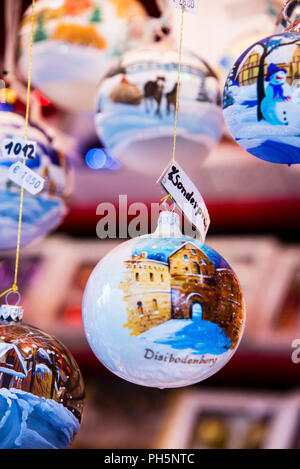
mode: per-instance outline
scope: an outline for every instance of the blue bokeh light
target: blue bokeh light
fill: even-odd
[[[85,156],[85,161],[88,167],[95,170],[102,170],[106,169],[111,170],[116,170],[120,168],[120,164],[113,158],[102,148],[93,148],[88,151]]]

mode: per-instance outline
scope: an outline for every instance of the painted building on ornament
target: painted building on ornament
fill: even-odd
[[[243,86],[255,84],[257,81],[259,73],[259,67],[261,55],[258,51],[253,51],[249,56],[241,68],[238,74],[238,80],[239,86]],[[287,63],[276,63],[277,67],[287,70],[287,81],[290,86],[295,82],[297,82],[300,78],[300,46],[297,45],[294,52],[291,62]],[[266,78],[267,75],[269,63],[265,61],[264,66],[264,75]]]
[[[120,284],[127,307],[128,321],[124,326],[131,330],[131,335],[138,335],[171,319],[181,320],[185,319],[206,320],[218,324],[231,340],[232,348],[237,343],[241,330],[243,318],[243,301],[237,281],[232,270],[228,268],[217,268],[207,255],[191,242],[183,242],[178,248],[171,253],[166,262],[150,259],[144,251],[138,256],[133,254],[132,259],[124,262],[126,270],[124,281]]]
[[[31,344],[26,345],[26,339],[22,341],[22,345],[20,348],[18,343],[0,343],[0,388],[15,389],[21,389],[22,391],[29,392],[41,397],[54,398],[56,397],[56,390],[54,384],[55,377],[52,369],[46,368],[48,372],[38,373],[36,367],[37,362],[36,357],[37,350],[32,348]],[[27,355],[20,351],[26,349]]]

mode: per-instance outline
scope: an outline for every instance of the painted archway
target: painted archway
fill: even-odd
[[[202,306],[199,302],[195,301],[190,304],[190,315],[193,320],[202,320],[203,318],[203,310]]]
[[[199,294],[195,293],[191,293],[187,298],[186,305],[186,316],[190,319],[203,319],[204,307],[204,302],[203,297]]]

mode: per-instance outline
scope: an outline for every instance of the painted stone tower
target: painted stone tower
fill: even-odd
[[[126,272],[124,281],[119,284],[124,293],[124,299],[127,304],[128,322],[123,326],[131,329],[131,335],[138,335],[171,319],[175,320],[194,319],[210,321],[218,324],[231,340],[232,348],[236,345],[240,335],[243,318],[243,302],[238,283],[232,271],[226,268],[217,268],[207,255],[193,243],[183,241],[181,245],[170,254],[166,262],[148,258],[146,252],[142,252],[139,256],[133,255],[131,260],[125,261]]]
[[[132,335],[138,335],[143,332],[168,320],[171,319],[170,275],[169,274],[168,264],[147,258],[147,254],[143,253],[139,256],[133,256],[131,260],[125,262],[126,268],[126,274],[125,281],[121,283],[120,287],[124,293],[124,298],[127,304],[128,322],[125,326],[132,330]]]

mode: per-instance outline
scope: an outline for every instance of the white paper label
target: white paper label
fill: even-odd
[[[36,152],[36,142],[34,141],[25,140],[19,137],[13,137],[11,138],[6,138],[2,141],[1,146],[1,153],[2,157],[21,158],[34,159]]]
[[[170,3],[174,6],[181,9],[184,7],[185,12],[196,13],[198,9],[198,4],[199,0],[170,0]]]
[[[193,225],[196,227],[200,234],[202,243],[204,242],[210,223],[210,219],[208,211],[204,201],[198,190],[177,162],[171,162],[158,180],[168,194],[170,194],[178,207]]]
[[[40,176],[22,163],[22,162],[18,161],[10,166],[8,174],[8,178],[16,184],[25,189],[33,195],[35,195],[42,191],[44,184],[45,180]]]

